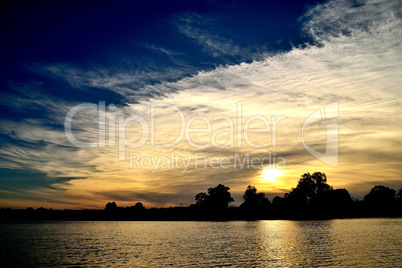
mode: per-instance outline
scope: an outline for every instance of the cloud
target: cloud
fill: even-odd
[[[248,47],[242,47],[236,44],[236,42],[229,37],[220,22],[218,18],[194,13],[186,13],[177,17],[174,23],[180,32],[204,48],[206,52],[211,54],[213,57],[218,58],[229,56],[243,60],[249,60],[255,58],[262,58],[261,54],[264,48],[258,48],[250,46]]]
[[[153,98],[164,96],[168,92],[170,92],[174,89],[164,89],[162,88],[158,91],[149,90],[147,85],[167,80],[174,80],[180,78],[184,75],[188,74],[189,70],[184,67],[167,67],[162,69],[150,66],[144,66],[130,70],[130,67],[126,68],[116,67],[108,67],[100,66],[96,68],[81,68],[64,64],[56,64],[45,67],[47,68],[41,72],[52,75],[65,80],[74,88],[96,88],[109,90],[116,93],[125,98],[125,100],[131,103],[136,103]]]
[[[331,40],[331,38],[336,38],[340,36],[351,36],[365,32],[369,33],[374,30],[388,30],[400,24],[402,5],[397,1],[369,0],[365,1],[333,0],[316,6],[308,10],[302,18],[307,20],[304,26],[304,30],[309,34],[317,41],[322,42]],[[397,35],[391,38],[397,39]]]
[[[187,120],[196,115],[206,116],[213,124],[213,130],[226,126],[224,122],[213,122],[216,115],[225,115],[235,120],[233,128],[237,129],[237,104],[241,101],[243,127],[246,120],[256,114],[266,117],[271,122],[283,114],[287,118],[279,123],[277,131],[277,147],[272,147],[273,132],[254,136],[255,143],[271,143],[270,148],[256,149],[243,142],[242,147],[195,149],[184,140],[172,148],[151,150],[149,142],[141,148],[127,149],[127,153],[135,152],[148,157],[170,156],[172,151],[184,157],[194,157],[195,152],[203,152],[219,158],[226,157],[233,161],[235,152],[261,158],[271,151],[286,159],[287,170],[274,186],[260,180],[259,170],[194,169],[194,165],[184,174],[177,168],[162,169],[153,174],[151,169],[129,168],[129,161],[118,161],[118,147],[95,148],[87,150],[73,147],[68,141],[62,129],[54,129],[41,120],[26,119],[16,122],[4,121],[0,129],[3,139],[0,164],[15,169],[31,169],[54,178],[68,178],[83,177],[87,179],[73,180],[65,185],[64,202],[73,197],[89,206],[95,206],[106,199],[125,202],[145,200],[154,206],[180,202],[191,203],[195,194],[221,183],[231,187],[233,195],[240,197],[248,184],[256,185],[259,190],[276,194],[295,186],[300,175],[305,172],[323,171],[328,175],[329,183],[336,188],[350,188],[352,194],[360,195],[356,182],[368,189],[375,183],[390,181],[395,187],[401,174],[399,153],[402,149],[400,142],[402,118],[400,97],[402,50],[401,4],[394,1],[371,0],[357,4],[351,1],[335,0],[314,7],[305,14],[305,33],[310,35],[315,42],[273,55],[261,54],[259,61],[223,66],[187,77],[185,69],[156,69],[146,65],[140,71],[124,67],[110,68],[98,65],[84,68],[65,63],[58,63],[41,67],[39,72],[53,78],[67,81],[72,88],[100,88],[120,94],[125,101],[113,111],[107,111],[107,117],[138,115],[149,120],[151,103],[168,103],[179,107]],[[305,150],[301,140],[301,126],[306,118],[332,101],[339,101],[339,167],[332,168],[316,159]],[[248,52],[238,48],[235,42],[219,36],[219,29],[213,28],[217,21],[195,14],[188,14],[178,18],[180,31],[216,56],[246,57]],[[13,98],[46,109],[55,125],[64,125],[64,116],[77,102],[47,100],[41,101],[26,94],[18,98],[16,93]],[[84,111],[74,117],[74,133],[79,140],[97,141],[99,127],[97,111]],[[173,110],[161,109],[156,114],[157,137],[159,143],[172,141],[180,128],[179,116]],[[309,136],[308,145],[325,152],[325,121]],[[141,129],[133,122],[126,129],[127,137],[132,143],[138,139]],[[210,134],[193,136],[195,143],[209,142]],[[154,48],[166,54],[170,52]],[[222,135],[221,142],[228,138]]]

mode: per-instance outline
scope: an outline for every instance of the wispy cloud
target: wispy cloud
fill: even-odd
[[[211,53],[215,57],[223,57],[228,56],[237,58],[244,60],[260,59],[263,57],[262,53],[265,49],[260,47],[260,48],[250,46],[248,47],[243,47],[239,45],[229,36],[225,33],[225,29],[222,27],[219,19],[214,17],[193,13],[186,13],[177,17],[176,21],[174,23],[180,32],[204,48],[207,53]]]
[[[99,66],[87,68],[82,68],[64,64],[54,64],[42,67],[41,71],[43,74],[50,75],[66,80],[72,87],[84,89],[88,88],[96,88],[110,90],[124,97],[124,100],[133,103],[158,97],[163,96],[174,89],[164,89],[162,88],[158,91],[151,91],[146,85],[157,83],[161,81],[174,81],[188,74],[189,70],[184,67],[172,67],[160,68],[149,66],[136,67],[134,70],[129,67],[111,67]]]
[[[349,188],[353,194],[360,195],[378,183],[397,185],[395,181],[402,175],[399,166],[402,147],[400,143],[402,115],[399,111],[401,106],[402,40],[401,4],[395,1],[372,0],[360,3],[343,0],[333,0],[314,7],[305,14],[305,32],[313,38],[315,43],[270,56],[261,52],[259,61],[219,67],[209,71],[201,71],[195,75],[187,76],[185,68],[161,69],[145,66],[141,70],[124,67],[110,68],[98,65],[84,68],[64,63],[56,63],[36,68],[41,74],[66,81],[74,88],[99,88],[118,93],[123,97],[123,103],[106,116],[127,116],[134,114],[149,118],[150,103],[170,103],[180,108],[187,119],[195,115],[203,115],[212,120],[217,114],[236,118],[237,101],[242,101],[244,120],[257,113],[266,117],[286,115],[287,119],[278,125],[277,148],[257,149],[244,145],[240,148],[216,148],[205,150],[206,154],[233,159],[236,152],[261,157],[272,151],[286,159],[288,169],[276,186],[258,181],[259,170],[235,170],[195,169],[193,165],[185,174],[177,169],[158,170],[154,175],[149,169],[130,169],[128,161],[119,161],[117,148],[96,148],[87,150],[75,148],[68,142],[62,129],[53,129],[40,120],[26,119],[19,122],[3,122],[0,132],[4,137],[20,141],[4,142],[0,157],[3,167],[34,169],[51,177],[84,178],[70,181],[64,187],[63,202],[73,198],[92,206],[111,198],[127,203],[143,199],[151,205],[162,205],[181,202],[188,204],[193,195],[221,182],[229,185],[235,195],[240,197],[247,184],[256,184],[258,189],[278,193],[295,185],[300,174],[304,172],[325,171],[334,187]],[[309,154],[301,144],[301,125],[311,113],[334,101],[339,101],[340,162],[337,168],[327,166]],[[234,41],[221,36],[216,20],[196,14],[187,14],[179,17],[177,26],[181,32],[202,46],[215,56],[249,57],[250,51],[240,48]],[[15,94],[12,100],[44,108],[53,115],[53,123],[62,125],[67,111],[77,103],[28,97],[29,94]],[[78,114],[74,121],[77,138],[96,141],[99,126],[96,112]],[[174,112],[156,114],[159,142],[170,142],[180,126]],[[126,150],[146,156],[169,156],[172,151],[189,157],[200,151],[183,141],[172,149],[151,150],[148,143],[140,149]],[[325,150],[321,135],[326,127],[324,123],[310,136],[309,144],[319,150]],[[140,130],[136,124],[127,127],[127,138],[134,142],[138,138]],[[256,143],[271,142],[271,134],[256,137]],[[172,56],[174,52],[151,46],[150,48]],[[209,136],[199,136],[195,141],[205,141]],[[223,122],[217,122],[214,127],[223,126]],[[182,199],[174,198],[184,193]],[[154,193],[164,193],[166,197]]]

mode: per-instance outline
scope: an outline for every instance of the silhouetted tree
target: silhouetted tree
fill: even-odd
[[[265,193],[257,193],[257,189],[253,186],[249,185],[243,196],[244,201],[240,206],[240,207],[249,209],[256,210],[268,209],[270,205],[270,201],[265,197]]]
[[[298,215],[302,215],[305,214],[305,210],[306,210],[309,203],[308,196],[306,193],[305,189],[299,187],[295,187],[290,193],[285,193],[282,208],[283,209],[289,214],[294,216]]]
[[[117,206],[115,202],[109,202],[106,204],[105,211],[115,211],[117,210]]]
[[[276,195],[273,199],[272,204],[272,206],[278,208],[283,205],[284,198],[277,196]]]
[[[134,206],[134,208],[139,209],[145,209],[145,208],[141,202],[137,202]]]
[[[195,198],[196,202],[196,206],[201,207],[218,209],[223,208],[227,208],[230,202],[233,202],[234,200],[231,196],[230,191],[229,193],[230,188],[225,186],[221,184],[219,184],[219,185],[213,188],[209,188],[208,190],[208,194],[204,193],[203,192],[196,195]]]
[[[303,174],[298,182],[297,186],[288,193],[284,195],[284,199],[282,200],[278,198],[273,206],[274,211],[284,214],[290,215],[292,217],[305,217],[315,215],[327,214],[330,208],[325,206],[322,202],[325,200],[327,205],[332,204],[335,208],[336,199],[340,198],[341,194],[346,194],[342,191],[332,192],[333,190],[332,186],[328,185],[325,173],[316,172],[312,174],[308,173]],[[348,192],[345,198],[346,201]]]
[[[397,209],[397,201],[395,197],[396,191],[387,187],[381,185],[377,185],[371,189],[370,193],[364,197],[364,206],[366,215],[381,216],[387,216],[396,215],[399,213]]]
[[[306,196],[308,201],[309,201],[314,198],[317,194],[322,192],[325,191],[331,190],[333,188],[331,186],[327,184],[327,178],[325,174],[326,173],[316,172],[311,175],[308,173],[303,174],[300,179],[296,188],[300,193]]]
[[[401,201],[402,201],[402,188],[400,188],[397,193],[396,196],[397,199]]]
[[[402,188],[400,188],[397,193],[396,195],[397,203],[397,208],[396,208],[399,212],[401,216],[402,213]]]
[[[371,189],[370,193],[368,194],[364,197],[364,201],[370,204],[373,204],[384,205],[392,203],[395,199],[395,197],[396,191],[387,187],[381,185],[377,185]]]
[[[331,186],[327,184],[327,178],[325,174],[326,173],[316,172],[311,175],[310,173],[306,173],[302,175],[300,179],[296,188],[292,188],[291,192],[285,195],[285,202],[284,202],[287,207],[292,207],[296,209],[306,208],[308,204],[312,202],[317,195],[325,191],[332,190]]]
[[[329,190],[318,193],[315,197],[313,205],[315,210],[315,214],[325,216],[338,216],[347,215],[351,209],[352,199],[349,193],[346,189],[337,189],[333,190]]]
[[[134,206],[129,207],[128,210],[130,213],[130,217],[134,217],[132,218],[137,219],[142,216],[143,216],[145,212],[145,208],[141,202],[137,202]]]
[[[202,192],[198,194],[195,197],[196,202],[196,206],[200,207],[204,207],[208,206],[209,199],[208,198],[208,194],[204,192]]]

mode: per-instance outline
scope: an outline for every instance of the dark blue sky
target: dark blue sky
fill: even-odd
[[[124,69],[134,72],[164,73],[164,75],[145,77],[138,84],[138,89],[143,85],[179,79],[196,73],[201,70],[208,70],[220,65],[230,65],[259,59],[261,53],[289,50],[292,45],[297,46],[307,41],[306,36],[302,36],[300,17],[309,5],[318,1],[237,1],[79,1],[3,1],[1,7],[0,23],[2,36],[1,49],[1,92],[16,92],[10,86],[35,81],[41,85],[31,90],[51,97],[79,101],[96,101],[101,98],[115,101],[124,101],[118,94],[98,88],[74,88],[62,81],[45,75],[37,68],[51,64],[63,63],[89,71],[92,67],[109,69],[109,72]],[[185,33],[189,28],[198,28],[197,35],[205,33],[208,38],[224,43],[235,44],[237,51],[214,51]],[[17,119],[31,113],[30,109],[17,111],[11,107],[1,106],[1,116]],[[166,69],[179,71],[166,74]],[[131,85],[135,91],[136,85]]]

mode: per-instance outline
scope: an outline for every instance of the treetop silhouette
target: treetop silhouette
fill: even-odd
[[[243,196],[244,202],[239,206],[242,208],[254,210],[257,209],[263,210],[261,209],[268,209],[271,203],[270,203],[269,199],[265,197],[265,193],[257,193],[257,189],[253,186],[249,185],[246,190]]]
[[[195,206],[198,207],[203,208],[207,208],[220,209],[227,208],[230,202],[234,202],[234,200],[231,196],[230,191],[229,193],[230,188],[225,186],[221,184],[219,184],[219,185],[213,188],[208,188],[208,193],[202,192],[196,195],[195,198],[196,202]]]

